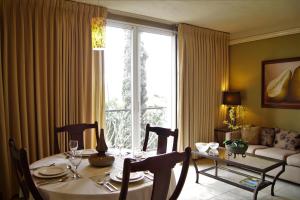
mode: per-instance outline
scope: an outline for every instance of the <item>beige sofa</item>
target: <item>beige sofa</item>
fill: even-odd
[[[248,148],[247,153],[253,154],[266,157],[282,160],[286,161],[286,165],[285,172],[278,178],[285,180],[299,184],[300,184],[300,149],[298,148],[291,150],[283,148],[279,148],[277,143],[276,145],[275,142],[275,138],[273,144],[274,145],[268,145],[270,146],[263,145],[259,142],[254,142],[254,144],[250,142]],[[244,130],[240,130],[242,131],[238,131],[228,132],[226,134],[226,139],[245,139],[243,138],[242,138]],[[268,175],[273,176],[274,176],[281,170],[281,166],[269,172]],[[258,138],[262,134],[260,129],[258,132]],[[281,132],[279,131],[275,132],[274,131],[275,136]]]

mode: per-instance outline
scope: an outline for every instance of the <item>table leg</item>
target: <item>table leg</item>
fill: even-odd
[[[198,171],[199,173],[198,169],[197,164],[195,159],[193,159],[193,163],[195,168],[196,176],[196,183],[200,183],[198,182],[199,178],[199,174]]]
[[[278,178],[285,170],[285,164],[283,164],[282,167],[281,171],[275,176],[273,181],[272,184],[271,191],[271,195],[274,196],[274,187],[276,182]]]
[[[261,187],[261,185],[265,180],[265,173],[262,173],[261,176],[261,180],[256,187],[254,193],[253,200],[257,200],[257,196],[259,191]]]

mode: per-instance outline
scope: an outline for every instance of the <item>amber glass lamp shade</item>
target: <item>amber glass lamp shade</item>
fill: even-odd
[[[223,92],[223,102],[221,102],[225,105],[228,105],[232,106],[241,105],[241,99],[240,92],[232,92],[226,91],[228,92]]]
[[[91,26],[92,38],[92,46],[93,50],[103,50],[105,46],[105,24],[103,18],[99,17],[95,18],[92,18]]]

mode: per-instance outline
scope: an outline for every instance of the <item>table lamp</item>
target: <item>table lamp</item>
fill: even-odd
[[[233,92],[225,91],[227,92],[223,92],[223,101],[222,101],[224,105],[232,106],[236,106],[241,105],[241,99],[240,92]]]

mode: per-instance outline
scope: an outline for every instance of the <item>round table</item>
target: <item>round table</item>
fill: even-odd
[[[59,182],[40,186],[36,185],[43,198],[47,200],[67,200],[65,199],[80,200],[86,199],[93,200],[118,200],[121,187],[121,183],[112,182],[119,190],[120,191],[113,192],[108,191],[105,187],[96,183],[96,182],[104,179],[106,173],[116,169],[123,169],[123,160],[117,156],[113,166],[101,168],[94,167],[89,164],[88,159],[83,157],[80,165],[78,169],[78,172],[82,178],[76,179],[71,178],[71,172],[69,178],[63,182]],[[146,200],[151,199],[152,185],[153,182],[149,179],[145,177],[144,179],[138,182],[134,183],[130,183],[128,192],[127,197],[128,200]],[[65,164],[69,165],[70,163],[64,154],[57,154],[40,160],[35,162],[30,165],[30,168],[46,165],[53,163],[57,164],[55,165]],[[169,190],[168,197],[172,194],[175,188],[176,184],[174,173],[172,173]],[[33,176],[36,183],[41,180]]]

